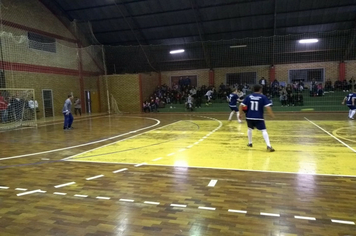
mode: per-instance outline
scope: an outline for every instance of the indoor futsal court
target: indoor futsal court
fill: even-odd
[[[239,235],[264,236],[356,236],[356,22],[356,0],[350,0],[135,0],[0,0],[0,236],[226,236]]]

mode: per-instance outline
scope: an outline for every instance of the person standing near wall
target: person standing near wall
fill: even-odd
[[[79,97],[75,98],[75,104],[74,102],[75,110],[75,115],[77,115],[77,111],[81,117],[81,102],[79,98],[77,98]]]
[[[67,130],[72,129],[71,124],[72,126],[73,121],[73,117],[71,113],[72,101],[73,97],[72,95],[68,95],[68,97],[65,101],[62,111],[62,112],[64,116],[64,128],[62,129]]]

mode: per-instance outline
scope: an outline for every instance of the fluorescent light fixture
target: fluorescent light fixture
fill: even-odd
[[[246,45],[233,45],[235,46],[230,46],[230,48],[243,48],[248,46]]]
[[[170,54],[176,54],[185,52],[185,50],[184,49],[180,49],[178,50],[174,50],[170,51]]]
[[[298,43],[305,44],[316,43],[320,40],[316,39],[303,39],[298,41],[300,42]]]

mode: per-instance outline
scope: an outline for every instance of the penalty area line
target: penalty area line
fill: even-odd
[[[303,118],[306,120],[324,132],[342,144],[346,147],[350,149],[352,151],[356,153],[356,150],[354,149],[344,142],[329,132],[312,121],[305,117]]]

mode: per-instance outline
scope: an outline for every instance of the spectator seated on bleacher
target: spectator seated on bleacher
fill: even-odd
[[[336,80],[334,84],[334,89],[337,90],[342,90],[342,82],[340,80]]]
[[[333,92],[334,88],[333,89],[332,83],[330,79],[327,79],[325,83],[325,92]]]
[[[342,82],[342,88],[343,92],[349,92],[347,91],[351,90],[351,86],[346,80],[345,78]]]
[[[324,95],[324,91],[322,85],[322,83],[318,83],[320,84],[317,84],[317,96],[323,96]]]
[[[283,86],[280,92],[280,99],[282,106],[282,107],[287,105],[287,93],[285,88]]]
[[[145,113],[149,113],[151,111],[150,104],[147,100],[144,102],[143,103],[143,110]]]
[[[294,105],[297,106],[299,105],[302,106],[304,105],[303,97],[302,93],[298,92],[296,94],[295,93],[293,98],[294,102]]]

